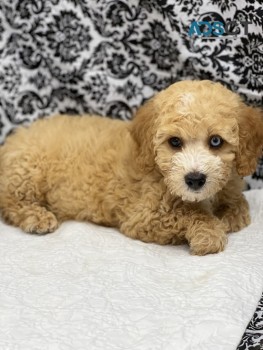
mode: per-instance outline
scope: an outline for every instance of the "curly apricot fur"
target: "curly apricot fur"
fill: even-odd
[[[188,242],[192,253],[201,255],[223,251],[227,241],[226,233],[241,229],[250,223],[248,204],[242,194],[242,176],[253,172],[263,144],[263,125],[260,111],[244,105],[238,96],[220,85],[205,81],[185,81],[174,84],[153,98],[139,109],[133,121],[125,122],[96,117],[76,117],[60,116],[39,120],[27,128],[19,128],[0,149],[0,210],[5,221],[30,233],[44,234],[54,231],[61,222],[70,219],[88,221],[117,228],[129,237],[159,244],[179,244]],[[206,173],[207,182],[201,191],[190,191],[183,180],[188,171],[197,171]],[[211,149],[207,140],[213,134],[220,134],[226,141],[220,149]],[[181,150],[172,149],[167,141],[170,137],[179,135],[185,143]]]

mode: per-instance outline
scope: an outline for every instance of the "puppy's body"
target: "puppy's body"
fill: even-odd
[[[127,212],[129,202],[140,198],[144,187],[141,181],[144,175],[138,168],[134,169],[132,160],[136,155],[136,146],[128,130],[128,124],[121,121],[98,117],[80,117],[58,116],[51,119],[40,120],[36,122],[29,128],[20,128],[14,137],[10,137],[1,151],[1,203],[6,206],[8,202],[18,199],[30,203],[37,201],[50,207],[59,220],[76,219],[84,219],[107,225],[114,226],[118,224],[123,211]],[[11,193],[6,191],[10,183],[15,191]],[[7,171],[11,176],[4,178]],[[150,183],[147,190],[155,184]],[[14,194],[18,196],[14,198]]]
[[[86,220],[100,224],[119,228],[123,233],[130,237],[161,244],[176,244],[188,241],[193,252],[199,255],[221,251],[226,244],[226,232],[238,230],[249,223],[248,206],[242,194],[242,181],[237,174],[236,165],[239,161],[243,164],[237,155],[240,149],[237,139],[235,117],[225,115],[224,107],[218,107],[223,119],[228,118],[229,130],[222,132],[228,141],[220,155],[204,148],[209,128],[213,135],[221,130],[210,120],[211,116],[205,118],[201,115],[209,106],[206,102],[200,116],[187,107],[189,100],[178,105],[176,98],[177,89],[172,86],[143,107],[132,122],[125,122],[97,117],[76,117],[60,116],[38,121],[28,128],[22,128],[9,138],[0,151],[0,208],[4,219],[28,232],[41,234],[54,231],[61,222],[69,219]],[[201,171],[207,171],[208,178],[203,190],[195,191],[187,189],[183,179],[185,171]],[[183,129],[185,144],[181,151],[172,149],[166,142],[168,136],[178,135]],[[175,83],[176,87],[181,84],[180,92],[186,87],[187,93],[197,82]],[[174,125],[178,127],[185,120],[189,122],[188,127],[183,126],[181,131],[174,129]],[[166,98],[173,110],[161,109]],[[201,88],[209,82],[199,82]],[[174,93],[174,105],[170,99]],[[175,111],[180,111],[175,120]],[[256,153],[251,161],[256,162]],[[219,92],[225,91],[220,85]],[[160,118],[160,110],[164,114]],[[257,148],[261,147],[257,141]]]
[[[49,207],[59,220],[78,219],[84,219],[107,225],[117,225],[117,217],[115,212],[121,209],[129,197],[123,193],[118,194],[121,190],[125,192],[127,182],[132,181],[133,174],[129,170],[129,163],[130,151],[129,146],[132,141],[126,123],[98,117],[78,117],[58,116],[51,119],[40,120],[36,122],[28,129],[24,128],[19,129],[15,136],[8,139],[1,155],[1,202],[6,205],[9,201],[11,205],[19,199],[30,205],[37,202]],[[11,182],[14,191],[9,192],[5,191]],[[136,195],[136,174],[133,191]],[[11,177],[4,178],[7,170]],[[5,157],[5,149],[8,149],[8,157]],[[120,209],[115,208],[119,203]]]

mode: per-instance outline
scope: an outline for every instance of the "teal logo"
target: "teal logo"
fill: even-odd
[[[252,23],[245,21],[239,21],[232,20],[234,21],[229,21],[225,23],[218,21],[211,22],[207,21],[193,21],[189,27],[188,36],[193,37],[193,36],[206,37],[219,37],[225,35],[232,35],[234,36],[238,34],[242,33],[242,28],[245,35],[249,34],[248,33],[248,25]]]

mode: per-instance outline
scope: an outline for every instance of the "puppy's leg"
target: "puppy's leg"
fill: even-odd
[[[213,253],[217,253],[223,251],[225,247],[227,242],[226,229],[225,225],[217,218],[211,215],[193,212],[184,220],[188,223],[186,231],[185,236],[190,246],[191,253],[197,255],[204,255]]]
[[[250,219],[249,206],[247,201],[243,194],[242,195],[243,181],[239,178],[235,178],[235,181],[231,181],[223,190],[218,193],[215,204],[214,214],[225,224],[227,228],[227,232],[236,232],[246,227],[250,224],[251,220]]]
[[[43,234],[53,232],[58,226],[58,221],[54,214],[47,210],[45,206],[45,192],[44,169],[40,165],[39,167],[35,166],[36,162],[32,162],[30,158],[21,155],[13,160],[11,157],[12,153],[6,152],[5,158],[2,158],[7,162],[2,164],[2,169],[0,175],[0,209],[1,215],[6,222],[15,226],[17,226],[29,233]]]
[[[24,231],[28,233],[39,234],[43,234],[50,233],[56,230],[59,225],[57,219],[53,213],[49,211],[44,207],[42,207],[36,203],[30,204],[20,202],[12,205],[3,209],[2,209],[1,213],[4,220],[8,223],[20,227]]]
[[[218,206],[215,211],[215,215],[226,225],[228,233],[232,232],[236,232],[248,226],[251,222],[248,203],[244,196],[241,194],[235,201],[231,200],[230,202],[225,201],[225,202],[222,201]]]
[[[121,226],[121,231],[126,235],[132,238],[141,240],[145,242],[152,242],[164,245],[167,244],[179,244],[188,242],[192,253],[198,255],[203,255],[213,253],[217,253],[224,250],[227,240],[225,225],[217,218],[210,214],[202,210],[191,205],[187,205],[183,204],[179,209],[161,210],[153,210],[141,207],[137,210],[135,210],[133,215],[125,222]]]

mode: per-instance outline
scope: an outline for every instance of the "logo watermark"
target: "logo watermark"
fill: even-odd
[[[218,21],[211,22],[207,21],[193,21],[189,27],[188,36],[193,37],[191,36],[206,37],[206,38],[213,37],[211,38],[226,36],[224,35],[231,36],[236,36],[240,34],[248,35],[248,27],[251,22],[243,21],[238,21],[234,20],[232,21],[228,21],[225,23]]]

